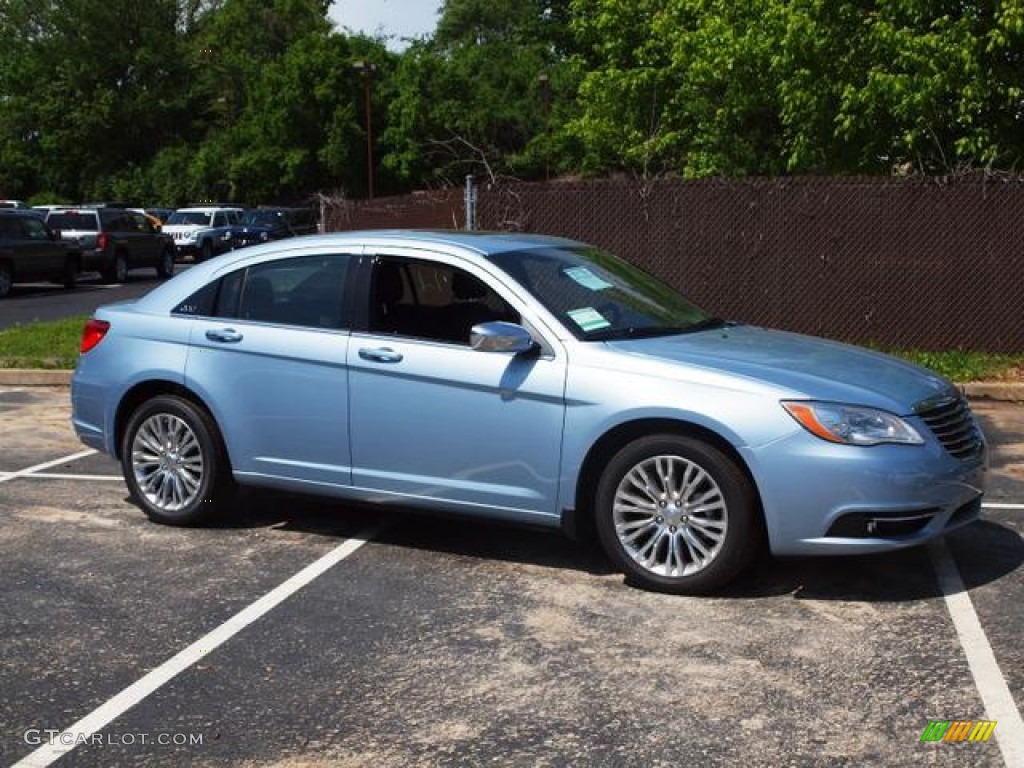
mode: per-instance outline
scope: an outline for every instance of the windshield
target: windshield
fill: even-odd
[[[210,214],[202,212],[196,212],[176,211],[169,216],[166,222],[167,225],[178,225],[207,226],[210,220]]]
[[[642,270],[608,253],[592,246],[550,248],[492,254],[488,259],[516,280],[562,322],[578,338],[585,340],[605,340],[676,334],[707,328],[721,323],[690,303],[665,284]]]

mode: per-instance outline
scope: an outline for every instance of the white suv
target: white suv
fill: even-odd
[[[239,207],[205,206],[196,206],[178,209],[170,215],[161,230],[173,238],[178,256],[193,255],[196,261],[202,261],[231,249],[233,245],[235,232],[243,226],[243,209]]]

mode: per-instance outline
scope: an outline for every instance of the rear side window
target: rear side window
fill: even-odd
[[[235,271],[203,287],[177,306],[172,313],[180,315],[231,318],[278,324],[330,329],[343,328],[343,294],[350,257],[343,255],[322,255],[278,260]]]
[[[239,318],[256,321],[320,328],[338,329],[342,327],[342,298],[349,257],[331,255],[291,258],[260,264],[247,269],[237,314]]]

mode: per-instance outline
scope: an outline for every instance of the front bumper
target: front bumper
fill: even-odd
[[[987,471],[986,450],[969,460],[956,460],[931,437],[923,446],[889,445],[862,447],[830,444],[802,431],[777,442],[744,452],[761,494],[771,551],[778,555],[847,554],[882,552],[918,545],[978,519]]]

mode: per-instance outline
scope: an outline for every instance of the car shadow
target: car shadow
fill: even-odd
[[[387,525],[374,542],[409,549],[582,572],[594,576],[606,576],[616,572],[595,542],[572,542],[556,530],[532,528],[498,522],[426,512],[361,505],[276,492],[246,490],[234,515],[215,524],[219,528],[267,528],[340,538],[352,536],[385,518],[400,518],[400,524]],[[749,599],[790,595],[795,599],[876,602],[905,602],[942,597],[928,549],[921,546],[890,553],[856,556],[774,558],[765,554],[732,584],[715,594],[716,598]],[[971,589],[998,581],[1017,570],[1024,562],[1024,539],[1009,527],[985,519],[949,535],[946,540],[966,588]]]

